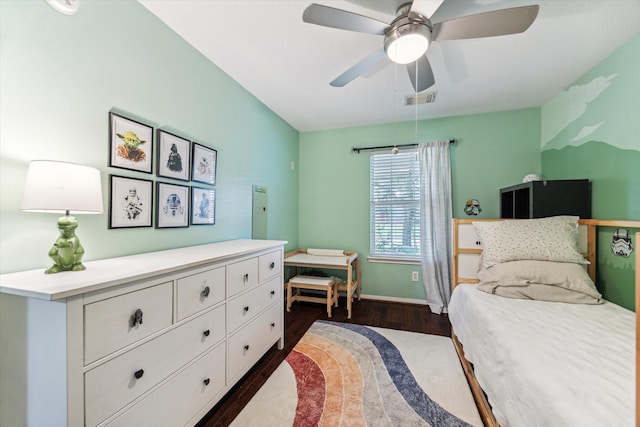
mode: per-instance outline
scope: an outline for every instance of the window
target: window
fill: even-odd
[[[383,153],[371,153],[370,161],[370,256],[374,258],[381,258],[391,260],[419,260],[420,256],[420,171],[416,151],[402,151],[397,154]]]

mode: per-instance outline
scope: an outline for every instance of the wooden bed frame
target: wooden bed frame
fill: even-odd
[[[452,292],[459,283],[478,283],[476,272],[482,250],[480,240],[473,227],[472,222],[489,221],[505,221],[505,219],[453,219],[453,259]],[[584,257],[590,262],[588,266],[588,274],[595,283],[597,269],[596,255],[597,227],[602,226],[625,228],[640,228],[640,221],[597,220],[593,219],[580,220],[579,248]],[[472,364],[466,359],[463,347],[452,328],[452,339],[476,404],[485,427],[499,427],[485,394],[475,376]],[[640,248],[637,247],[640,241],[640,233],[636,233],[635,249],[636,255],[636,307],[639,303],[640,299],[638,292],[640,288]],[[638,389],[638,408],[640,408],[640,385]],[[636,340],[637,351],[640,352],[640,340]],[[640,334],[640,320],[636,325]],[[635,384],[640,384],[638,380]],[[636,371],[640,374],[640,370]]]

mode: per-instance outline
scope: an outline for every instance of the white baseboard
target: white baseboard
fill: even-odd
[[[372,300],[393,302],[413,304],[422,305],[428,305],[426,300],[418,299],[407,298],[386,296],[372,295],[365,294],[361,294],[362,299]],[[313,290],[304,290],[305,293],[316,294],[321,294],[326,295],[326,293],[321,291]],[[341,291],[339,296],[343,297],[347,294],[345,293],[347,292]],[[286,299],[286,290],[285,292],[285,301]]]
[[[362,299],[374,300],[383,301],[395,302],[415,304],[422,305],[427,305],[426,300],[418,299],[407,298],[395,297],[385,296],[371,295],[361,294]]]

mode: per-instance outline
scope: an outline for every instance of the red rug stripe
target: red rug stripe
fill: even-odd
[[[287,357],[286,360],[294,372],[297,384],[297,390],[298,400],[295,417],[293,425],[303,427],[318,426],[322,415],[325,399],[325,381],[324,376],[319,366],[310,358],[294,349]]]
[[[295,348],[316,362],[324,374],[327,389],[326,393],[324,409],[319,427],[333,427],[347,424],[351,427],[366,426],[363,410],[363,400],[364,380],[358,362],[347,349],[331,339],[308,332],[304,335]]]

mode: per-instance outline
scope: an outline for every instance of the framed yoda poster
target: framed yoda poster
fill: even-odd
[[[153,127],[144,124],[117,114],[110,111],[109,116],[110,144],[109,166],[152,174],[153,152]]]

